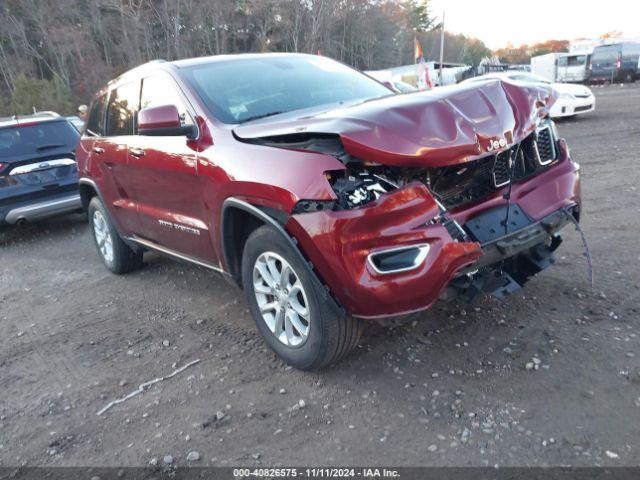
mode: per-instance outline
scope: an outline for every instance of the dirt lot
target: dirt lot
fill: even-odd
[[[597,88],[598,111],[558,124],[583,172],[583,223],[594,259],[595,289],[589,287],[581,242],[576,232],[569,227],[556,265],[535,278],[524,291],[501,301],[487,298],[471,305],[460,303],[440,305],[408,325],[393,329],[372,325],[357,351],[335,368],[311,375],[287,368],[267,350],[252,323],[241,292],[210,272],[148,253],[144,270],[122,277],[110,275],[99,261],[82,215],[76,215],[0,232],[0,466],[35,465],[144,465],[170,454],[178,465],[186,465],[188,452],[199,452],[198,465],[602,465],[637,465],[640,454],[640,276],[638,248],[640,228],[640,86]],[[97,410],[141,384],[197,359],[201,362],[98,416]]]

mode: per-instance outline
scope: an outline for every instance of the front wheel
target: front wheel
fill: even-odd
[[[336,362],[342,358],[356,346],[362,331],[360,320],[335,312],[330,303],[330,299],[326,298],[304,263],[282,235],[270,226],[261,226],[250,235],[245,245],[242,262],[242,276],[243,286],[250,310],[258,328],[270,348],[289,364],[301,370],[315,370]]]

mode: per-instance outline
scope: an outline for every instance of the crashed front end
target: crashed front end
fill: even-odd
[[[281,125],[268,132],[243,132],[254,141],[275,147],[324,153],[339,159],[342,167],[324,173],[335,195],[330,199],[299,199],[285,225],[337,300],[354,316],[369,318],[395,316],[429,308],[435,301],[460,295],[469,300],[481,292],[502,296],[520,288],[527,280],[553,262],[553,252],[561,243],[559,232],[572,218],[579,221],[580,193],[579,166],[570,159],[568,147],[547,116],[554,99],[552,93],[499,81],[476,87],[445,89],[433,94],[414,94],[329,113],[292,125]]]

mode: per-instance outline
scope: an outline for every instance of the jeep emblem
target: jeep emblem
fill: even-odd
[[[506,147],[507,146],[507,142],[505,138],[500,138],[499,140],[495,140],[495,139],[490,141],[488,146],[487,147],[487,151],[491,152],[491,151]]]

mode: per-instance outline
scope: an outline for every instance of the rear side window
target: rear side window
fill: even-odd
[[[141,102],[140,109],[168,105],[175,105],[178,111],[182,125],[194,125],[194,121],[188,111],[183,97],[174,81],[167,74],[158,74],[143,79],[141,97]]]
[[[111,92],[108,106],[107,117],[106,135],[110,136],[131,135],[135,133],[135,128],[136,116],[139,105],[139,82],[132,82],[121,86]]]
[[[92,106],[87,122],[86,133],[91,136],[103,136],[105,133],[105,115],[107,103],[107,95],[104,94],[96,100]]]

